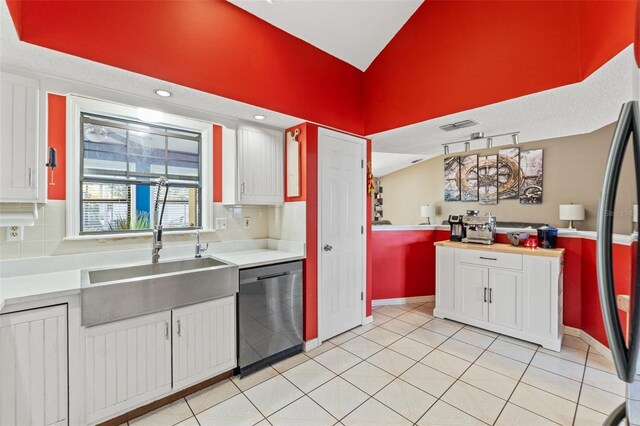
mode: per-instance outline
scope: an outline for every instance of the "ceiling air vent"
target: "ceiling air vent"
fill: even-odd
[[[457,122],[441,126],[439,127],[443,130],[447,132],[464,128],[474,126],[479,124],[478,122],[471,120],[465,120]]]
[[[421,159],[423,158],[419,158],[417,159],[416,159],[412,161],[411,160],[411,164],[415,164],[423,160]]]

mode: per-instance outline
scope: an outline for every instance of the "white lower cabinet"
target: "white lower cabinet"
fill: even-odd
[[[54,306],[0,315],[0,425],[68,425],[67,324],[67,316],[66,305]]]
[[[184,388],[235,368],[236,364],[236,322],[235,296],[223,298],[186,307],[93,327],[85,328],[85,367],[86,423],[93,424],[107,420]]]
[[[479,247],[465,248],[459,243],[436,243],[436,304],[434,315],[441,318],[447,318],[540,344],[549,349],[560,350],[562,338],[562,270],[563,250],[532,253],[529,249],[522,248],[522,254],[512,253],[517,249],[505,248],[511,253],[499,252],[497,245],[484,249]]]
[[[171,311],[159,313],[107,324],[86,329],[85,350],[85,381],[86,385],[85,400],[88,424],[107,419],[115,412],[124,412],[171,391],[171,337],[170,333]]]
[[[174,388],[179,389],[199,382],[222,372],[228,371],[236,366],[236,328],[235,297],[230,297],[173,310],[173,372]]]

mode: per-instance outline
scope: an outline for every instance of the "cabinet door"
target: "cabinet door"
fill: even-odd
[[[523,331],[546,338],[558,339],[561,334],[562,320],[562,308],[560,299],[562,290],[560,259],[537,256],[525,256],[524,281]]]
[[[284,139],[281,133],[269,130],[249,128],[239,128],[237,133],[238,137],[238,169],[239,203],[244,204],[278,204],[284,202]]]
[[[494,324],[519,330],[522,330],[522,273],[497,269],[489,269],[489,321]]]
[[[175,389],[182,388],[235,368],[236,364],[236,309],[235,296],[228,297],[183,308],[173,310],[173,372]]]
[[[66,306],[56,306],[2,315],[0,315],[0,400],[0,425],[60,425],[68,423],[67,345],[67,331]]]
[[[38,173],[44,170],[44,166],[38,168],[38,123],[39,109],[38,104],[39,90],[38,81],[2,72],[0,110],[0,202],[14,202],[21,201],[34,202],[38,201]]]
[[[455,263],[456,249],[444,247],[436,247],[436,310],[453,311],[455,308],[455,275],[456,265]]]
[[[85,352],[85,368],[87,423],[93,423],[107,419],[153,400],[171,390],[171,340],[170,331],[171,311],[159,313],[88,328],[86,329]]]
[[[488,291],[488,268],[460,263],[456,275],[456,291],[458,303],[456,312],[469,318],[485,321],[488,321],[488,305],[487,301]]]

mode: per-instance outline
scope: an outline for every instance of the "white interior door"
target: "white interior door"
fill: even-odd
[[[319,129],[318,149],[319,173],[319,216],[318,220],[319,230],[319,275],[318,279],[319,293],[319,305],[318,334],[321,341],[329,338],[362,324],[364,301],[364,269],[365,237],[364,233],[365,197],[365,184],[364,161],[366,153],[366,140],[324,129]]]

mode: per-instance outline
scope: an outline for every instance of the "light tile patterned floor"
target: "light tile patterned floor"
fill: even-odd
[[[310,352],[297,355],[243,379],[234,377],[134,420],[130,424],[207,426],[214,425],[371,425],[574,425],[578,426],[601,425],[607,414],[623,401],[624,384],[616,378],[613,363],[578,338],[566,335],[561,352],[549,351],[533,344],[461,324],[432,317],[432,303],[377,307],[373,312],[374,323],[354,329],[332,339]]]

